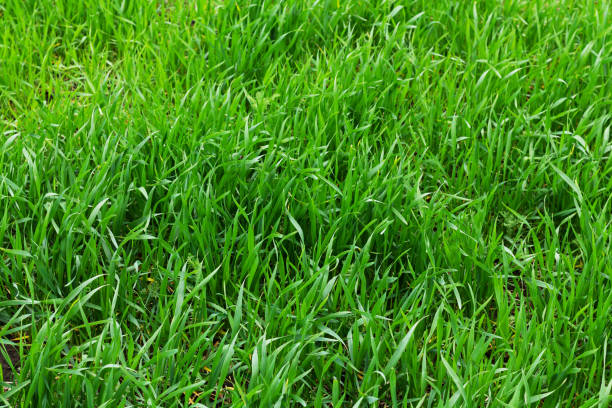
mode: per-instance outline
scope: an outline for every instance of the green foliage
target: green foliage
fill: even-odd
[[[612,140],[612,18],[609,1],[299,0],[159,1],[99,0],[7,0],[0,3],[0,351],[6,361],[9,346],[21,355],[0,398],[0,404],[17,407],[267,406],[534,407],[578,406],[605,407],[612,401]]]

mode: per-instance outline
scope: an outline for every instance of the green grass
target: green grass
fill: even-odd
[[[237,1],[5,0],[0,3],[0,352],[6,364],[16,352],[20,357],[4,372],[0,405],[23,407],[262,406],[373,407],[607,407],[612,401],[612,5],[606,0],[400,0],[241,0]]]

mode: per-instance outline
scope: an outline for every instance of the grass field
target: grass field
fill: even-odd
[[[608,407],[612,399],[612,5],[608,0],[318,0],[138,1],[116,0],[5,0],[0,4],[0,353],[3,367],[1,405],[17,407],[368,407]]]

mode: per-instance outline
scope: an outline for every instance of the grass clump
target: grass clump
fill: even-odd
[[[7,1],[0,3],[0,346],[4,405],[21,407],[242,406],[375,406],[422,407],[453,406],[608,406],[612,391],[612,261],[612,144],[610,137],[612,98],[612,20],[608,1],[427,1],[423,0],[301,1]]]

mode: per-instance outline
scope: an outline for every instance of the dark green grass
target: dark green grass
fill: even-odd
[[[263,406],[548,407],[574,406],[607,407],[612,394],[612,158],[612,19],[609,1],[428,1],[297,1],[6,1],[0,2],[0,355],[14,369],[5,373],[1,405],[19,407]]]

